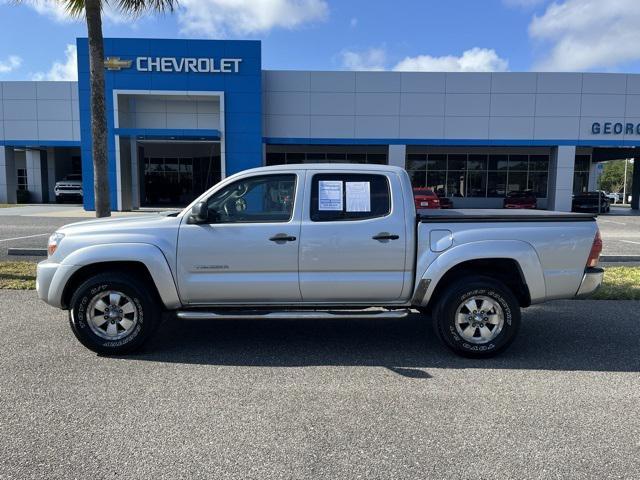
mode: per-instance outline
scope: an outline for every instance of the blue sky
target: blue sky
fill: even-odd
[[[242,38],[263,40],[263,69],[361,70],[514,71],[546,70],[639,72],[640,66],[640,1],[634,0],[403,0],[182,0],[177,12],[163,16],[148,16],[132,21],[109,9],[105,12],[104,35],[115,37],[200,38]],[[53,0],[32,0],[18,6],[9,0],[0,0],[0,80],[35,79],[71,79],[75,74],[74,45],[76,36],[86,36],[86,30],[82,21],[70,22]]]

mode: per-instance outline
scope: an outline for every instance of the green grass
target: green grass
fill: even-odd
[[[586,298],[596,299],[619,300],[640,300],[640,267],[607,267],[605,270],[603,285],[595,294]]]
[[[35,288],[36,264],[32,262],[23,262],[0,262],[0,289],[29,290],[34,290]]]
[[[640,300],[640,267],[610,267],[605,269],[604,281],[602,287],[593,295],[588,299],[625,300]],[[23,262],[0,262],[0,289],[35,290],[35,284],[36,264],[32,262]]]
[[[17,207],[20,205],[14,204],[6,204],[0,203],[0,208],[10,208]]]

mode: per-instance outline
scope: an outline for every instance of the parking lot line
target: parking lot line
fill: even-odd
[[[604,220],[600,220],[601,222],[612,223],[625,226],[626,224],[627,223],[621,222],[610,220],[606,220],[602,219]]]
[[[38,234],[26,236],[17,237],[4,239],[0,239],[0,242],[11,241],[24,239],[38,237],[43,236],[47,236],[50,234],[48,233],[44,233],[42,234]]]

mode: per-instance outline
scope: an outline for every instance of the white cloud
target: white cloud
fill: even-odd
[[[53,0],[30,0],[23,3],[25,5],[31,8],[41,15],[47,16],[57,21],[67,21],[71,20],[62,2],[60,2]]]
[[[458,72],[477,72],[508,71],[508,61],[498,56],[496,50],[476,47],[465,51],[460,57],[451,55],[436,57],[428,55],[421,55],[414,57],[407,57],[400,61],[393,69],[397,71],[435,71]]]
[[[65,7],[63,2],[56,0],[25,0],[23,4],[34,10],[41,15],[49,17],[58,22],[68,22],[79,21],[79,19],[70,16]],[[112,23],[134,23],[132,18],[119,12],[107,2],[103,2],[102,18]]]
[[[566,71],[587,70],[601,68],[613,68],[622,63],[640,59],[640,28],[640,2],[636,0],[567,0],[563,2],[551,4],[541,16],[534,16],[529,26],[529,36],[551,46],[546,54],[534,67],[538,70],[555,70]]]
[[[77,80],[78,77],[77,72],[77,50],[75,45],[67,44],[65,51],[65,61],[63,62],[55,61],[52,65],[49,71],[45,73],[41,72],[32,75],[33,80],[71,81]]]
[[[5,60],[0,61],[0,73],[8,73],[20,67],[22,63],[22,58],[16,55],[11,55]]]
[[[378,71],[385,70],[386,58],[386,52],[384,48],[371,48],[363,51],[343,50],[340,54],[342,65],[349,70],[360,71]]]
[[[181,0],[179,4],[178,19],[182,33],[189,35],[196,35],[222,38],[237,35],[246,35],[266,32],[274,28],[282,28],[291,29],[306,23],[326,19],[329,9],[326,0]]]

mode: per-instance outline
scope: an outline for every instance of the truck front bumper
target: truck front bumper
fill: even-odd
[[[63,265],[46,260],[37,264],[36,285],[36,290],[39,298],[52,306],[59,308],[63,308],[62,301],[62,296],[64,288],[70,278],[80,267],[73,265]]]
[[[586,297],[590,295],[600,288],[603,280],[604,270],[601,268],[588,267],[585,271],[584,275],[579,288],[576,294],[576,298],[581,298]]]

